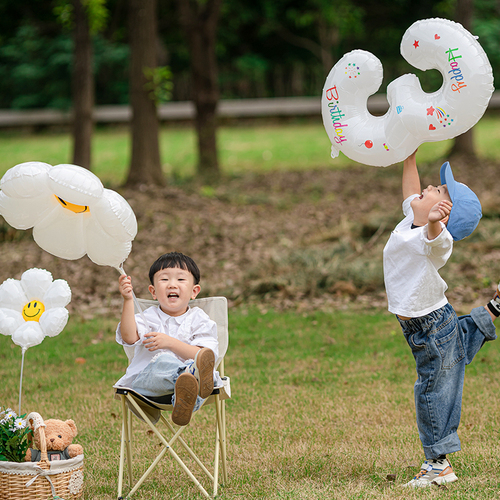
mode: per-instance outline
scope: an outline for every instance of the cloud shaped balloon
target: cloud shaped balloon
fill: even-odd
[[[46,251],[58,257],[72,260],[80,258],[86,254],[95,264],[112,266],[119,269],[130,253],[133,240],[137,232],[137,222],[131,207],[123,197],[114,191],[104,188],[98,177],[88,170],[75,165],[65,164],[53,166],[40,162],[26,162],[15,166],[7,171],[0,181],[0,213],[8,223],[17,229],[26,229],[33,228],[33,237],[37,244]]]
[[[402,56],[412,65],[421,70],[438,69],[444,78],[440,89],[432,94],[424,92],[416,75],[406,74],[391,82],[387,88],[387,97],[390,107],[384,116],[378,117],[371,115],[367,108],[367,98],[378,90],[382,82],[382,64],[372,53],[356,49],[344,55],[330,71],[323,89],[321,106],[324,126],[332,144],[331,157],[336,158],[340,151],[353,160],[372,166],[387,166],[403,160],[416,150],[420,144],[453,138],[469,130],[483,116],[494,89],[492,68],[484,51],[475,37],[459,24],[445,19],[428,19],[415,22],[404,34],[400,48]]]
[[[60,279],[53,281],[51,273],[43,269],[33,268],[24,272],[20,280],[8,279],[0,285],[0,333],[4,335],[10,335],[14,343],[25,349],[40,344],[46,336],[54,337],[62,331],[67,323],[69,315],[68,311],[65,307],[71,300],[71,290],[66,281]]]

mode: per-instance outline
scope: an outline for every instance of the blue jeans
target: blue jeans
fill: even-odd
[[[457,430],[460,422],[465,366],[470,363],[485,342],[496,339],[495,327],[488,312],[482,307],[474,308],[470,314],[458,318],[450,303],[441,308],[425,316],[408,320],[399,319],[403,332],[415,358],[418,377],[414,389],[417,423],[421,442],[427,459],[434,459],[442,455],[455,452],[461,449]]]
[[[143,371],[139,373],[133,382],[131,388],[141,394],[147,397],[155,397],[173,393],[172,400],[172,406],[175,401],[175,394],[174,390],[177,379],[193,361],[187,363],[179,360],[176,356],[169,352],[165,352],[160,354],[152,359]],[[197,411],[203,403],[204,400],[198,395],[193,411]]]

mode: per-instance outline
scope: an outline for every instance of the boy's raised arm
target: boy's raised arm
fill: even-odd
[[[119,286],[120,292],[124,300],[121,318],[120,331],[123,339],[126,343],[132,345],[140,339],[137,331],[137,326],[135,320],[133,296],[133,290],[130,277],[122,274],[119,279]]]
[[[419,175],[416,163],[416,155],[417,151],[416,151],[404,161],[402,183],[403,199],[406,200],[410,196],[414,194],[418,194],[421,192],[421,188]]]

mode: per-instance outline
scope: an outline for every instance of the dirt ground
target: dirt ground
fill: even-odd
[[[148,272],[150,264],[162,253],[175,250],[188,254],[196,260],[202,272],[202,296],[221,294],[227,296],[232,306],[254,304],[261,308],[296,309],[363,307],[385,307],[381,260],[382,250],[391,230],[401,217],[401,165],[384,168],[357,166],[344,170],[325,169],[305,172],[277,172],[228,178],[213,187],[191,185],[159,187],[141,186],[136,190],[116,188],[131,205],[137,217],[139,230],[124,268],[132,277],[137,297],[148,298]],[[445,278],[450,285],[449,299],[465,308],[490,296],[494,281],[500,279],[500,242],[498,164],[481,162],[473,167],[459,160],[452,163],[455,177],[473,188],[483,203],[483,232],[456,245],[457,259],[449,264]],[[70,312],[86,319],[98,314],[119,315],[121,304],[117,283],[118,273],[115,269],[98,266],[85,257],[77,261],[64,261],[44,252],[34,243],[30,231],[15,231],[2,221],[0,228],[0,282],[8,278],[19,278],[25,270],[34,267],[47,269],[57,278],[66,279],[72,290]],[[422,186],[439,183],[438,173],[440,164],[420,166]]]

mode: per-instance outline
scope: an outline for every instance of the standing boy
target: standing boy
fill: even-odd
[[[460,419],[465,368],[486,341],[496,339],[494,321],[500,313],[500,300],[498,291],[487,306],[474,308],[469,315],[458,317],[445,296],[447,285],[438,273],[452,254],[453,243],[470,235],[477,226],[482,215],[479,199],[468,187],[455,181],[448,161],[440,168],[441,186],[430,186],[421,190],[415,152],[405,160],[402,181],[404,219],[397,225],[384,249],[384,275],[389,311],[396,315],[415,359],[418,378],[414,387],[417,424],[426,459],[417,475],[403,486],[410,487],[422,487],[456,481],[456,477],[446,455],[461,450],[457,431]]]

